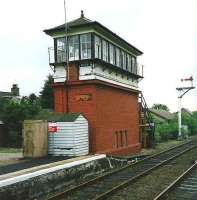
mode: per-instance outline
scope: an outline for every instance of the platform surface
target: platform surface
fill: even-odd
[[[70,157],[50,157],[49,156],[44,158],[25,159],[22,157],[14,157],[14,155],[8,156],[5,155],[7,154],[2,155],[4,156],[0,155],[0,164],[1,162],[0,169],[0,175],[1,175],[14,172],[17,171],[29,168],[34,167],[41,165],[48,164],[59,161],[70,159]]]
[[[21,168],[13,172],[7,173],[0,175],[0,187],[6,186],[12,184],[22,181],[24,181],[30,178],[31,178],[45,174],[54,172],[59,170],[68,168],[82,164],[99,159],[106,157],[106,155],[102,154],[100,155],[93,155],[81,156],[73,158],[69,158],[62,160],[45,164],[41,164],[36,166],[25,168]],[[19,165],[24,165],[25,163],[26,162],[22,163],[17,163],[16,165],[21,164]],[[4,166],[5,168],[11,166],[7,165],[9,166]],[[55,158],[58,159],[58,157],[53,157],[55,160]],[[0,171],[1,173],[1,168],[3,167],[0,167]]]

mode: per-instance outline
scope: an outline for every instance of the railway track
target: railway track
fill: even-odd
[[[128,185],[133,183],[142,177],[148,174],[159,167],[166,164],[172,160],[193,149],[197,147],[197,139],[190,141],[162,152],[146,158],[134,164],[130,164],[119,169],[113,171],[101,176],[95,178],[89,181],[83,183],[79,185],[66,190],[60,193],[52,195],[47,200],[61,200],[59,199],[86,200],[91,199],[96,200],[105,199],[117,191],[123,188]]]
[[[166,199],[175,200],[196,200],[197,198],[197,161],[195,161],[195,163],[187,170],[172,183],[156,197],[155,196],[154,200],[168,200]]]

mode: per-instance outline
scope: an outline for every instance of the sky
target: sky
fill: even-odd
[[[191,0],[107,0],[66,0],[68,21],[78,18],[81,10],[84,10],[85,16],[91,20],[99,22],[145,53],[139,58],[139,62],[144,65],[144,78],[139,84],[149,107],[156,103],[161,103],[167,105],[172,112],[178,109],[178,95],[176,88],[181,84],[180,79],[189,77],[193,74],[194,82],[194,86],[197,86],[197,0]],[[48,63],[48,47],[53,45],[52,39],[43,32],[44,30],[64,23],[64,15],[63,0],[7,0],[0,2],[0,91],[10,91],[11,85],[16,82],[19,86],[21,95],[28,95],[35,92],[38,95],[48,74],[52,72]],[[182,98],[182,106],[192,111],[197,110],[197,89],[193,89]]]

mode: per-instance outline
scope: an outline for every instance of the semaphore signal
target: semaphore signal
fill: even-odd
[[[180,80],[182,81],[193,81],[193,77],[191,75],[191,77],[183,79]]]
[[[181,79],[181,82],[185,81],[189,81],[191,82],[191,86],[187,87],[189,86],[185,87],[179,87],[175,89],[179,92],[178,98],[179,100],[179,106],[178,117],[178,121],[179,129],[178,138],[182,138],[182,121],[181,117],[182,119],[181,114],[181,100],[184,95],[192,89],[196,88],[193,85],[193,76],[191,76],[188,78]]]

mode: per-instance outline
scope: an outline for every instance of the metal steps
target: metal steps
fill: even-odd
[[[154,145],[154,135],[155,129],[153,119],[150,112],[143,95],[141,92],[139,95],[139,117],[140,115],[139,123],[141,139],[142,147],[150,147]]]

